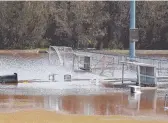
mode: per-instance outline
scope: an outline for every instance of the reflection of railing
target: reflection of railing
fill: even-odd
[[[25,99],[18,98],[13,96],[6,96],[5,98],[1,97],[0,105],[0,109],[1,108],[5,107],[5,111],[14,111],[24,109],[29,109],[37,107],[37,103],[36,102],[38,99],[30,97],[30,98],[28,97]],[[41,105],[38,104],[38,108],[41,108]]]
[[[167,107],[168,99],[168,94],[165,95],[165,96],[164,109],[167,110],[168,110],[168,105]]]

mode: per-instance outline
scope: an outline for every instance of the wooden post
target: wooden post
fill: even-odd
[[[123,62],[122,69],[122,83],[123,85],[124,77],[124,64]]]

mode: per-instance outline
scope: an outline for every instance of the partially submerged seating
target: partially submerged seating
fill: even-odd
[[[12,74],[14,75],[6,75],[0,76],[0,83],[4,84],[13,83],[18,83],[18,80],[17,73]]]

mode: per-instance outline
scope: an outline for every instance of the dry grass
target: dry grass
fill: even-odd
[[[168,54],[168,50],[136,50],[136,54],[140,54],[144,55],[142,54],[147,55],[152,54],[154,55],[157,54],[155,55],[160,54],[166,54],[167,55]],[[129,50],[110,50],[111,53],[126,54],[129,54]]]
[[[46,48],[42,48],[44,49],[40,49],[24,50],[0,50],[0,54],[10,54],[25,53],[48,53],[45,51],[49,50]],[[168,55],[168,50],[136,50],[136,54],[139,55]],[[129,54],[129,50],[103,50],[97,51],[96,49],[96,52],[104,52],[112,54],[118,54],[127,55]]]
[[[165,57],[166,56],[167,58],[168,54],[168,50],[136,50],[136,53],[135,51],[136,56],[158,56]],[[129,55],[129,50],[97,50],[93,51],[90,52],[100,53],[107,54],[124,55]]]

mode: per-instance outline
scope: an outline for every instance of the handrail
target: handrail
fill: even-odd
[[[71,47],[59,46],[50,46],[49,48],[49,52],[50,54],[52,48],[57,55],[60,63],[60,64],[64,66],[65,58],[65,54],[66,50],[65,52],[66,48],[69,48],[73,51],[71,51],[73,55],[74,53],[74,52]],[[63,56],[62,57],[61,52],[63,52]],[[51,61],[50,58],[49,56],[49,60]],[[61,51],[59,50],[61,47]]]

